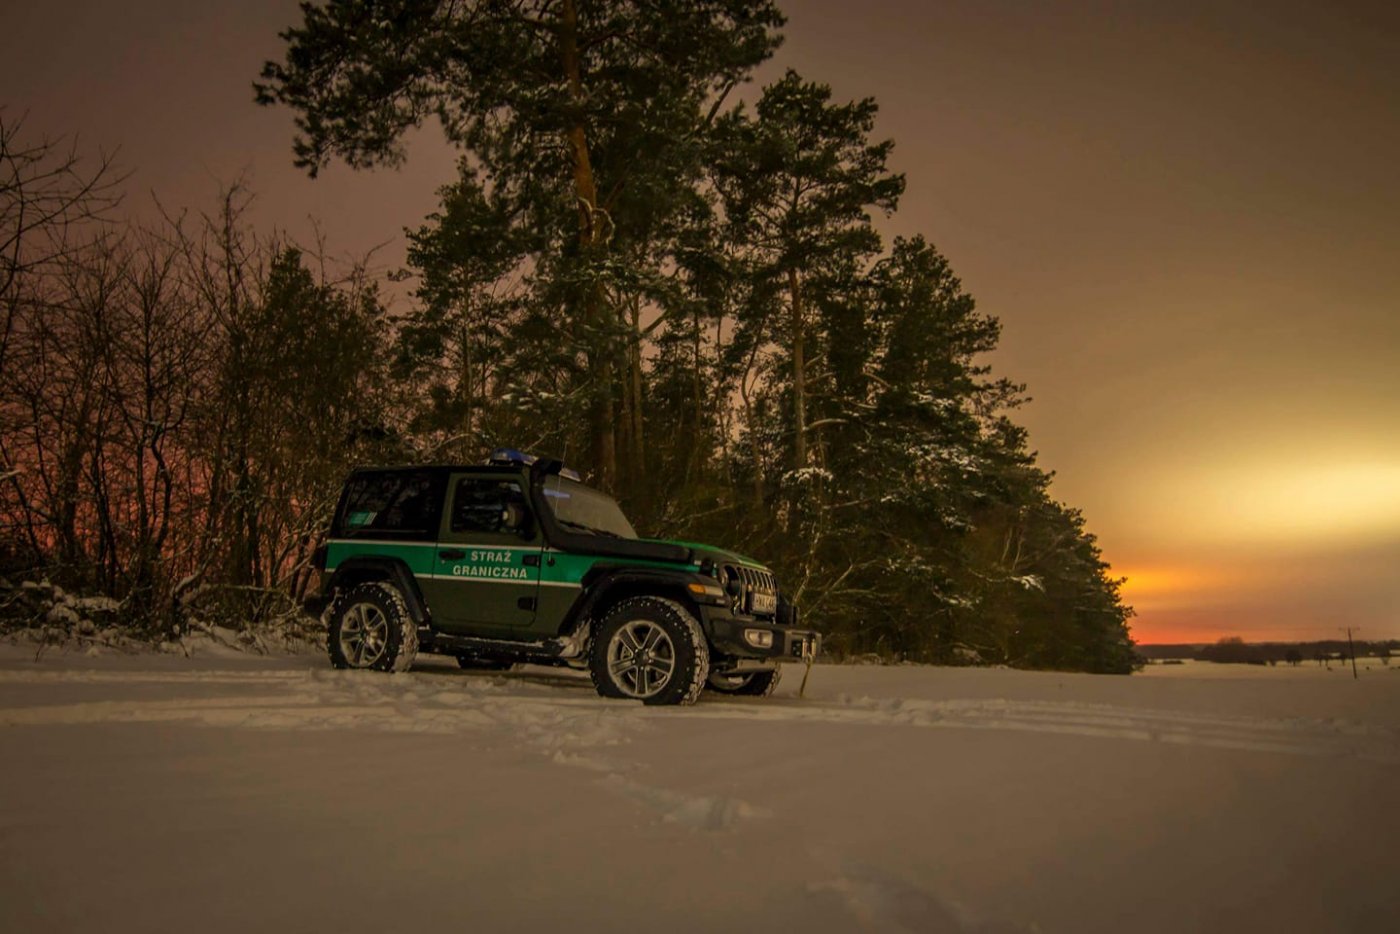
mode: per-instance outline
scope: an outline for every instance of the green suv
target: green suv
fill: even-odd
[[[420,650],[453,656],[465,668],[507,668],[518,662],[586,668],[599,694],[657,704],[692,704],[704,688],[732,694],[767,695],[777,686],[780,662],[813,660],[821,644],[818,633],[797,627],[798,610],[780,591],[770,570],[752,560],[711,546],[639,538],[616,502],[555,461],[538,460],[511,450],[497,450],[485,466],[427,466],[356,470],[344,485],[326,546],[317,554],[330,660],[335,667],[404,672]]]

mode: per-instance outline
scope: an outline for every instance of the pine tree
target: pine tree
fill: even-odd
[[[850,569],[853,601],[848,609],[855,623],[853,648],[900,652],[946,661],[961,643],[959,621],[976,600],[965,585],[968,560],[964,545],[971,509],[985,481],[977,400],[985,388],[985,371],[975,360],[996,346],[998,322],[980,314],[943,257],[922,239],[896,239],[889,254],[872,268],[864,326],[848,325],[852,332],[864,331],[863,366],[858,371],[849,363],[836,369],[840,407],[832,443],[833,499],[843,527],[859,529],[861,534],[842,536],[836,567]]]
[[[403,133],[436,115],[448,140],[466,154],[476,177],[536,239],[532,307],[554,318],[555,337],[576,343],[578,384],[560,388],[576,402],[587,401],[590,465],[606,488],[617,475],[616,405],[627,364],[626,342],[637,285],[653,271],[633,268],[657,226],[688,186],[695,138],[729,92],[776,48],[782,17],[770,0],[663,0],[659,3],[492,0],[447,5],[421,0],[333,0],[322,7],[303,5],[304,23],[282,34],[289,47],[283,63],[268,62],[257,90],[260,102],[289,104],[298,113],[297,162],[314,173],[334,155],[359,168],[401,162]]]
[[[791,470],[800,471],[810,466],[811,426],[809,397],[813,372],[822,366],[813,355],[826,341],[816,326],[817,310],[835,282],[848,282],[850,269],[880,249],[880,239],[872,224],[871,211],[893,212],[905,184],[902,176],[887,171],[886,164],[893,142],[870,142],[877,106],[871,98],[842,105],[832,104],[830,87],[806,81],[790,70],[782,80],[764,89],[752,118],[742,108],[728,115],[718,131],[727,149],[716,174],[734,241],[745,244],[745,261],[757,295],[771,300],[756,302],[749,328],[763,332],[781,346],[786,358]],[[771,299],[780,300],[782,309],[773,309]]]
[[[515,443],[510,437],[517,427],[494,402],[514,382],[509,364],[511,341],[522,317],[520,280],[530,247],[528,234],[513,221],[509,207],[482,186],[474,171],[464,161],[458,182],[441,189],[441,207],[417,230],[409,233],[408,263],[418,273],[417,304],[400,327],[397,375],[413,385],[414,430],[424,436],[434,455],[472,460],[494,445]]]

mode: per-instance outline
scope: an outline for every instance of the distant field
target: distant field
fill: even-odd
[[[1326,666],[1314,660],[1307,660],[1296,666],[1281,662],[1275,665],[1266,665],[1210,662],[1186,659],[1177,663],[1156,661],[1148,664],[1140,674],[1151,677],[1168,676],[1240,678],[1294,676],[1292,677],[1334,676],[1344,671],[1348,678],[1352,675],[1351,662],[1330,661]],[[1366,657],[1356,659],[1357,673],[1361,675],[1373,674],[1379,676],[1390,674],[1400,677],[1400,658],[1392,658],[1389,665],[1384,665],[1378,658]]]

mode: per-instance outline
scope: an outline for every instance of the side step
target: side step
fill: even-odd
[[[575,645],[567,640],[553,639],[537,642],[524,642],[434,633],[427,650],[450,655],[460,654],[515,661],[549,664],[562,664],[578,655]],[[575,651],[570,653],[572,647]]]

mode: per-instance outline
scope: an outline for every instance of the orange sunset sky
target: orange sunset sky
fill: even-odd
[[[1003,345],[989,361],[998,373],[1027,383],[1034,401],[1019,413],[1062,499],[1082,509],[1139,614],[1132,627],[1139,642],[1336,637],[1338,626],[1360,626],[1362,638],[1400,637],[1400,99],[1400,6],[1377,2],[1030,2],[1026,0],[788,0],[787,42],[766,77],[792,66],[845,98],[875,96],[882,107],[877,132],[897,140],[892,166],[908,175],[908,191],[887,233],[924,233],[947,255],[982,309],[1002,319]],[[151,211],[151,191],[169,206],[209,206],[220,184],[244,174],[258,194],[253,220],[308,236],[316,216],[333,250],[359,254],[375,245],[386,268],[402,262],[402,230],[435,208],[434,190],[451,177],[453,160],[431,128],[415,137],[404,170],[355,173],[336,165],[313,182],[291,166],[291,113],[254,107],[250,85],[264,59],[282,55],[276,32],[298,20],[295,0],[52,2],[6,3],[0,40],[0,103],[29,114],[33,132],[79,133],[85,146],[121,147],[134,212]]]

